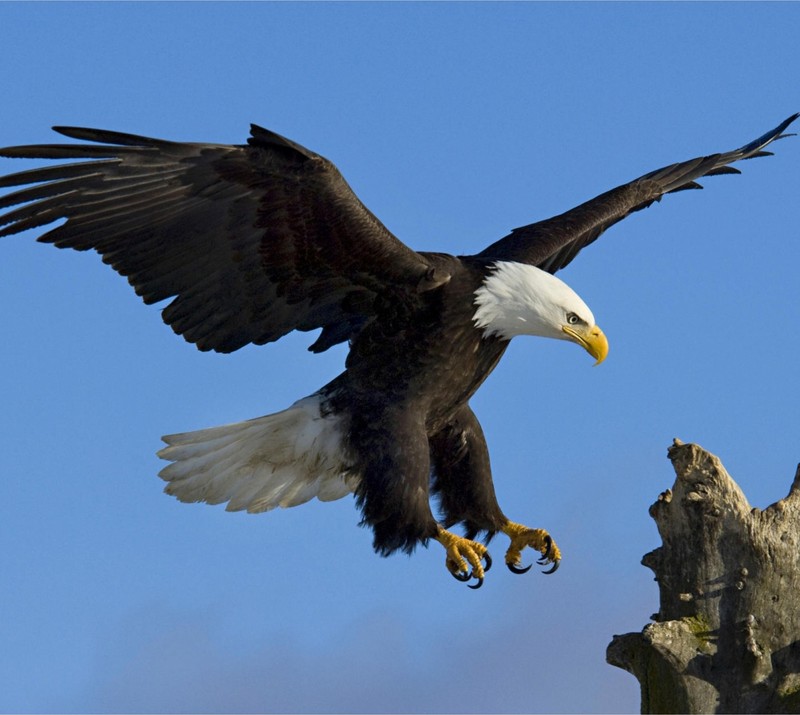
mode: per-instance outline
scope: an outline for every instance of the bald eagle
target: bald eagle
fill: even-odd
[[[318,353],[345,341],[349,346],[345,370],[328,384],[283,411],[236,424],[166,436],[159,456],[171,463],[160,472],[166,492],[185,502],[227,503],[227,509],[259,512],[354,494],[365,525],[373,529],[375,550],[383,556],[435,540],[445,547],[448,572],[477,589],[492,562],[485,543],[500,531],[511,539],[504,561],[513,572],[522,574],[521,551],[531,546],[549,573],[556,569],[562,555],[546,530],[529,528],[508,519],[496,501],[484,433],[468,403],[516,335],[541,336],[578,343],[599,363],[605,359],[609,345],[587,304],[555,274],[614,223],[676,191],[700,188],[699,177],[738,173],[732,162],[770,154],[764,148],[783,135],[798,114],[738,150],[697,158],[658,169],[555,217],[520,227],[473,256],[414,251],[401,242],[360,202],[331,161],[282,136],[253,124],[247,145],[180,143],[98,129],[55,127],[56,132],[83,143],[18,146],[0,149],[5,158],[77,160],[0,177],[0,187],[24,187],[0,197],[0,237],[62,221],[37,239],[62,248],[97,251],[149,305],[170,299],[162,319],[199,350],[229,353],[249,344],[271,343],[292,331],[321,330],[309,349]],[[432,514],[431,495],[438,500],[441,520]],[[464,537],[448,530],[462,524]]]

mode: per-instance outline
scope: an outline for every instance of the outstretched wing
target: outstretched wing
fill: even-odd
[[[772,155],[764,148],[775,140],[788,136],[784,131],[800,114],[794,114],[771,131],[737,150],[698,158],[664,167],[605,193],[567,212],[549,219],[515,229],[507,236],[489,246],[478,255],[483,259],[513,261],[531,264],[553,273],[568,265],[583,248],[593,242],[607,229],[633,212],[646,208],[666,194],[684,190],[703,188],[695,181],[701,177],[722,174],[737,174],[742,172],[729,165],[740,160]]]
[[[200,349],[231,352],[249,343],[264,344],[295,330],[324,329],[311,350],[320,351],[349,338],[370,319],[376,296],[388,290],[412,293],[433,288],[449,279],[433,270],[426,259],[397,240],[357,198],[334,165],[326,159],[277,134],[253,125],[247,146],[171,142],[103,130],[57,127],[55,131],[72,138],[100,144],[54,144],[0,148],[0,156],[33,159],[77,159],[83,161],[33,169],[0,178],[0,187],[26,186],[0,198],[0,210],[19,205],[0,217],[0,237],[67,219],[38,238],[62,248],[93,249],[130,283],[147,304],[173,298],[163,312],[164,321]]]

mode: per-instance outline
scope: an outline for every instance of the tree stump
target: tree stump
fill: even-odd
[[[677,476],[673,489],[663,492],[648,511],[655,520],[664,545],[645,555],[641,563],[654,571],[660,594],[660,608],[643,631],[614,637],[607,650],[607,662],[630,672],[640,681],[642,713],[800,713],[800,465],[787,497],[763,510],[751,508],[739,487],[728,474],[718,458],[699,447],[676,440],[668,452]]]

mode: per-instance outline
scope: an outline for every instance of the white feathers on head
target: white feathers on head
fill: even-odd
[[[495,264],[481,286],[475,292],[475,303],[477,307],[473,317],[476,327],[483,329],[486,336],[498,336],[509,340],[517,335],[531,335],[561,339],[569,339],[562,329],[569,314],[573,313],[592,327],[595,323],[594,316],[582,299],[565,283],[551,274],[528,264],[501,261]]]

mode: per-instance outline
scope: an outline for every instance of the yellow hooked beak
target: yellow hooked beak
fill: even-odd
[[[598,365],[606,358],[609,348],[608,340],[602,331],[596,325],[591,327],[587,326],[578,326],[564,325],[561,330],[580,345],[591,355],[597,360],[593,365]]]

